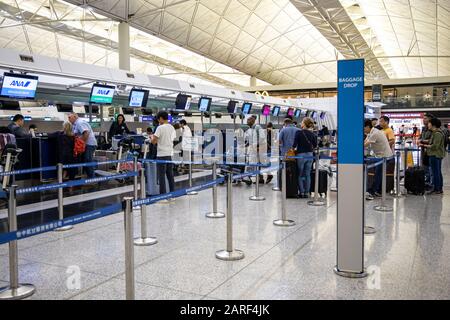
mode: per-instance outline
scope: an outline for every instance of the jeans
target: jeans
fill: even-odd
[[[93,162],[94,153],[96,149],[96,146],[88,145],[86,145],[85,151],[83,155],[83,161],[84,163],[88,163]],[[91,166],[84,168],[88,178],[93,178],[94,176],[95,167]]]
[[[301,195],[309,194],[310,193],[311,183],[311,172],[312,168],[313,160],[305,159],[297,159],[298,175],[298,181],[299,191]],[[301,153],[297,155],[299,156],[312,157],[314,153],[310,152],[307,152],[309,153]]]
[[[442,159],[434,156],[430,156],[430,167],[431,167],[433,183],[434,187],[434,191],[438,191],[439,192],[443,191],[443,185],[442,164]]]
[[[382,163],[374,168],[375,170],[373,182],[371,186],[367,186],[367,192],[371,194],[377,193],[381,193],[382,179],[383,170]],[[380,159],[382,158],[370,161],[369,160],[369,164],[372,164],[378,162],[383,159]]]
[[[159,183],[160,190],[160,194],[165,194],[166,192],[166,175],[169,185],[169,189],[171,193],[175,190],[175,186],[173,170],[173,164],[171,163],[158,163],[157,166],[157,175]],[[172,157],[168,156],[164,157],[157,157],[157,160],[172,161]]]

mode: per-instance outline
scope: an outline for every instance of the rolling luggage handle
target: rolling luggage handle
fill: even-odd
[[[314,200],[310,201],[308,201],[308,205],[313,206],[323,206],[326,204],[323,200],[319,199],[319,188],[320,172],[319,168],[320,154],[320,149],[318,146],[316,149],[316,157],[315,162],[316,160],[315,171],[315,185],[314,196]]]

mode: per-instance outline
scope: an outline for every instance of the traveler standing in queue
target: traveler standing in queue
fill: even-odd
[[[367,136],[364,143],[364,147],[369,147],[375,157],[380,159],[385,158],[392,157],[393,153],[385,134],[385,133],[372,126],[372,120],[365,120],[364,128],[364,132]],[[366,200],[373,200],[374,196],[381,196],[382,178],[383,171],[382,169],[382,165],[375,166],[375,175],[372,186],[367,186]],[[395,161],[393,158],[389,161]],[[378,163],[378,160],[374,161]]]
[[[392,128],[390,127],[389,126],[390,121],[389,117],[385,116],[382,116],[379,120],[379,124],[387,139],[391,150],[394,150],[395,140],[395,134]]]
[[[187,124],[186,120],[182,119],[179,123],[180,123],[182,135],[182,140],[190,140],[192,137],[192,132],[188,125]],[[187,148],[182,148],[182,153],[183,161],[185,161],[190,162],[192,158],[192,150],[191,150]]]
[[[433,183],[434,189],[427,194],[432,194],[443,195],[443,184],[442,165],[442,161],[445,157],[446,153],[445,146],[445,135],[440,128],[442,124],[440,120],[436,118],[432,118],[428,123],[428,129],[432,132],[430,141],[426,143],[419,144],[427,150],[427,154],[429,157],[429,162],[431,169],[432,173]]]
[[[112,139],[112,137],[116,136],[117,135],[123,135],[124,133],[129,134],[130,132],[125,122],[125,118],[123,114],[120,114],[116,116],[116,121],[113,122],[109,130],[109,138]]]
[[[252,114],[247,120],[247,124],[249,128],[245,133],[245,144],[247,148],[248,162],[255,164],[256,163],[265,163],[267,156],[267,144],[266,135],[264,131],[259,124],[256,124],[257,116]],[[263,175],[258,175],[259,183],[264,183]],[[249,185],[252,183],[250,178],[243,181]],[[248,167],[246,171],[253,171],[255,168]]]
[[[280,153],[281,158],[284,158],[289,150],[290,149],[291,149],[294,144],[296,134],[299,130],[299,128],[295,127],[291,118],[286,117],[284,121],[284,126],[280,131],[278,141],[279,139]],[[278,173],[278,185],[281,186],[281,170],[279,170]]]
[[[419,142],[419,146],[422,146],[422,165],[424,167],[425,175],[425,179],[426,185],[429,189],[432,185],[432,174],[430,166],[429,157],[427,153],[427,149],[422,145],[424,145],[429,143],[432,135],[432,131],[429,128],[429,122],[435,117],[431,114],[425,114],[423,121],[424,125],[424,126],[421,133]]]
[[[270,156],[268,157],[272,157],[272,147],[273,129],[273,124],[272,122],[268,122],[266,127],[267,133],[267,154]],[[271,182],[273,178],[273,175],[270,173],[269,172],[267,178],[266,182],[267,184]]]
[[[301,124],[302,129],[296,132],[293,147],[296,151],[297,156],[308,157],[313,157],[314,150],[317,146],[317,136],[313,133],[314,127],[314,123],[311,118],[304,118]],[[309,159],[301,158],[297,159],[298,175],[299,197],[302,198],[309,198],[310,191],[311,185],[311,174],[312,166],[314,159]],[[318,170],[318,164],[316,164],[316,170]]]
[[[97,141],[94,133],[89,123],[79,118],[76,113],[71,113],[68,117],[69,122],[73,125],[73,132],[75,136],[80,138],[85,144],[85,151],[82,157],[82,161],[85,163],[93,162],[94,153],[97,147]],[[84,168],[88,178],[93,178],[95,169],[91,166],[89,166]]]
[[[58,136],[58,145],[60,153],[60,160],[63,165],[69,164],[73,164],[77,162],[74,156],[74,144],[75,144],[74,140],[73,125],[69,122],[65,122],[63,125],[63,130]],[[64,170],[63,175],[63,180],[74,180],[77,172],[77,168],[70,168]]]
[[[8,128],[11,134],[12,134],[17,138],[23,138],[30,137],[30,134],[23,128],[24,126],[24,116],[20,114],[16,114],[13,118],[13,122],[8,125]]]
[[[176,133],[174,127],[168,122],[169,116],[166,111],[161,111],[155,116],[159,123],[159,125],[156,130],[151,139],[152,144],[157,145],[157,160],[168,161],[172,161],[172,157],[174,153],[174,141],[176,137]],[[174,191],[175,187],[173,167],[173,163],[159,163],[157,167],[157,173],[160,189],[160,194],[166,194],[166,177],[167,177],[170,192]],[[164,201],[165,204],[170,201]]]

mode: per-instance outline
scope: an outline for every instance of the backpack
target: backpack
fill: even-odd
[[[444,137],[444,148],[447,149],[450,142],[449,140],[450,138],[450,131],[446,128],[442,128],[441,131]]]
[[[74,148],[73,153],[74,157],[78,157],[80,155],[85,152],[86,146],[85,142],[79,137],[76,136],[74,139]]]

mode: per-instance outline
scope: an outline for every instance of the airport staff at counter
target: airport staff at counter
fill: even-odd
[[[84,141],[86,146],[85,151],[83,155],[83,162],[88,163],[93,161],[94,153],[97,147],[97,141],[95,137],[94,133],[90,124],[83,120],[79,118],[76,113],[71,113],[68,117],[69,122],[73,125],[73,131],[75,136],[80,138]],[[94,167],[85,167],[85,171],[88,178],[94,178]]]
[[[128,134],[131,132],[130,131],[125,122],[125,118],[123,114],[119,114],[116,118],[116,121],[113,122],[109,130],[109,137],[111,140],[113,136],[119,135],[123,135],[124,133]]]
[[[17,138],[23,138],[30,137],[30,134],[23,128],[24,126],[24,118],[21,114],[17,114],[13,117],[13,121],[8,126],[9,131]]]

